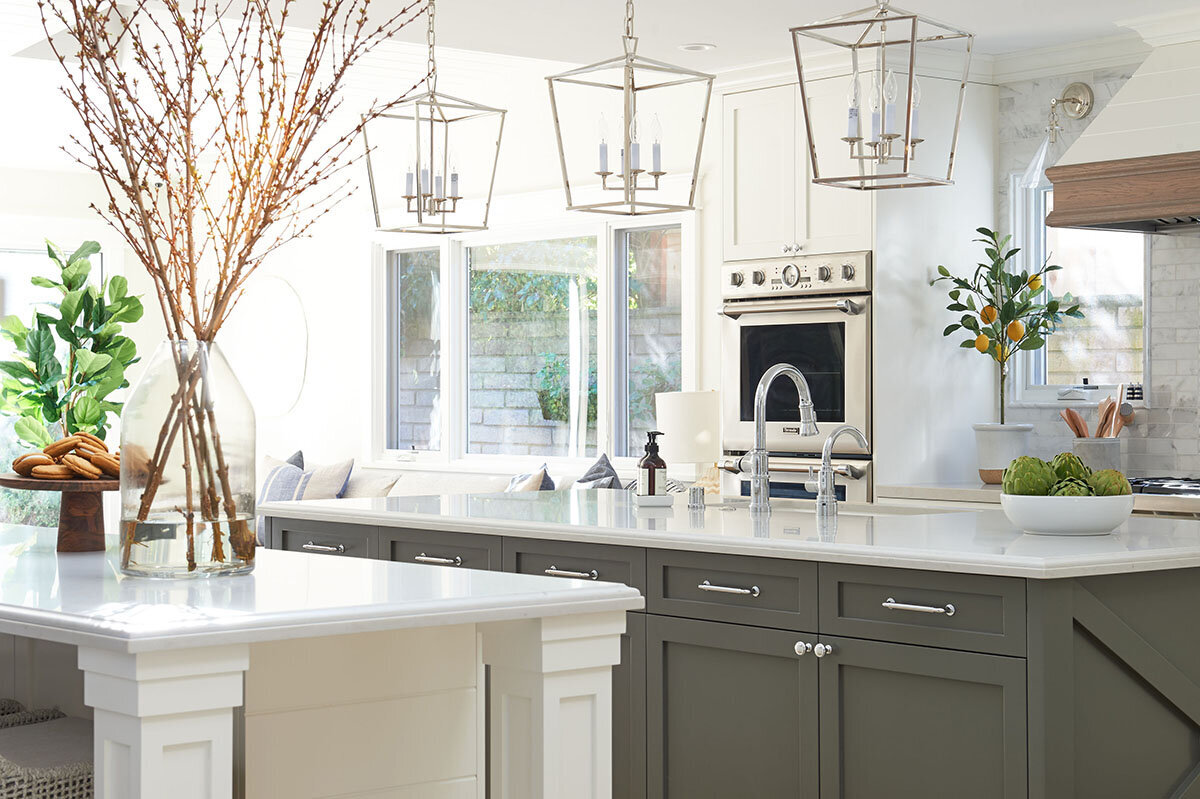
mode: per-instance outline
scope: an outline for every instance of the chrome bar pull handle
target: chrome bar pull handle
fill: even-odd
[[[813,647],[813,651],[816,657],[821,658],[832,655],[836,652],[832,644],[818,643]]]
[[[451,558],[433,556],[429,556],[423,552],[413,558],[417,562],[427,564],[451,566],[462,566],[462,556],[455,556]]]
[[[742,595],[746,595],[757,598],[760,594],[760,590],[758,586],[754,585],[749,588],[734,587],[717,585],[712,584],[706,579],[696,587],[703,591]]]
[[[808,653],[813,651],[813,645],[803,641],[799,641],[794,645],[794,650],[797,656],[803,656]]]
[[[552,564],[550,567],[544,570],[545,575],[578,579],[584,579],[597,580],[599,576],[597,570],[593,569],[586,572],[581,571],[563,570]]]
[[[318,544],[310,540],[303,544],[301,548],[308,551],[327,553],[336,553],[340,554],[345,552],[345,544],[329,545]]]
[[[931,614],[943,614],[947,616],[952,616],[956,613],[956,609],[954,605],[949,603],[942,607],[922,605],[910,604],[898,602],[893,598],[889,597],[882,603],[882,607],[886,609]]]

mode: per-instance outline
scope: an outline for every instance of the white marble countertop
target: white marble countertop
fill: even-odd
[[[920,483],[904,485],[879,485],[875,487],[876,498],[911,500],[926,502],[963,502],[1000,504],[1001,487],[997,485],[987,485],[977,481],[939,483]],[[1195,495],[1135,494],[1135,513],[1190,515],[1200,515],[1200,497]]]
[[[751,518],[744,500],[728,500],[697,512],[688,510],[685,497],[677,495],[673,508],[637,508],[629,492],[608,490],[327,500],[269,503],[259,506],[259,514],[289,518],[637,546],[1046,579],[1140,571],[1200,567],[1200,520],[1134,516],[1111,535],[1066,537],[1028,535],[1011,525],[1001,511],[911,513],[877,505],[841,511],[835,529],[820,530],[810,505],[777,500],[768,519]]]
[[[286,552],[259,549],[255,571],[248,575],[172,580],[125,577],[119,573],[116,548],[94,553],[57,553],[55,530],[0,524],[0,632],[70,643],[136,652],[418,627],[471,623],[641,608],[645,602],[636,590],[618,584]]]

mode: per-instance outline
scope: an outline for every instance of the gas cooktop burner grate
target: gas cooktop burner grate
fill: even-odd
[[[1200,479],[1192,478],[1160,477],[1152,477],[1148,478],[1131,478],[1130,483],[1134,493],[1169,495],[1193,495],[1200,496]]]

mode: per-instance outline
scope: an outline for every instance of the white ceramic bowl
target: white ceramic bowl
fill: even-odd
[[[1026,496],[1001,494],[1001,505],[1010,522],[1028,533],[1044,535],[1103,535],[1111,532],[1125,522],[1132,513],[1134,502],[1134,495],[1091,497],[1072,497]]]

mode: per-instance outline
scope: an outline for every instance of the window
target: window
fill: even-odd
[[[1070,293],[1081,303],[1084,319],[1065,319],[1057,332],[1048,338],[1046,347],[1034,353],[1023,353],[1020,399],[1028,401],[1055,401],[1062,397],[1080,398],[1070,387],[1095,386],[1102,391],[1123,383],[1144,383],[1146,379],[1146,293],[1148,250],[1145,234],[1047,227],[1043,221],[1053,207],[1053,189],[1047,186],[1032,190],[1020,190],[1014,181],[1012,194],[1018,198],[1013,218],[1025,220],[1023,242],[1024,268],[1033,271],[1047,259],[1065,268],[1050,274],[1046,286],[1055,297]],[[1094,399],[1090,390],[1082,399]]]
[[[394,450],[439,450],[441,446],[441,302],[440,251],[436,249],[391,252],[386,266],[387,328],[386,340],[387,404],[390,411],[387,417],[387,448]]]
[[[646,432],[655,427],[655,394],[684,388],[684,354],[685,278],[682,223],[621,225],[571,221],[528,236],[491,232],[444,238],[439,249],[390,250],[384,259],[387,298],[380,329],[386,343],[383,406],[386,448],[394,458],[405,452],[425,462],[523,458],[536,463],[549,459],[594,459],[602,452],[616,458],[640,455]]]

